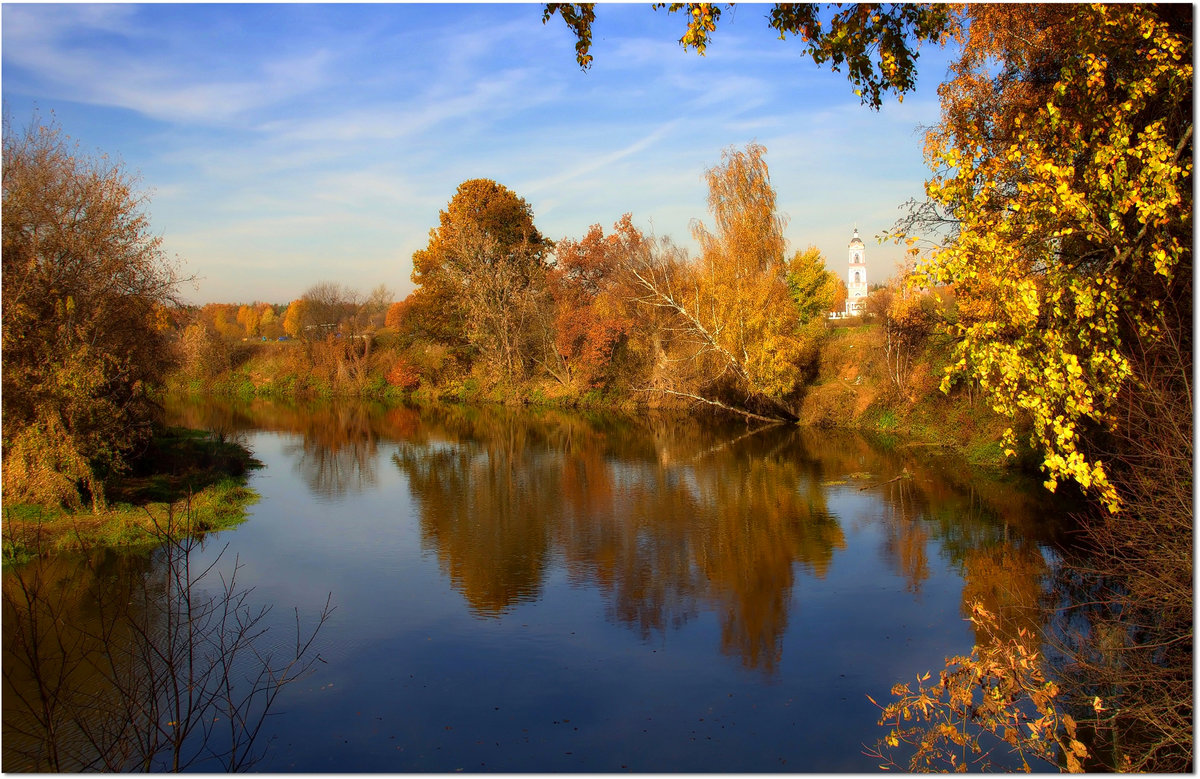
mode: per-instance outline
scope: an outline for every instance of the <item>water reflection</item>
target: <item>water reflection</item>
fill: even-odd
[[[294,467],[314,494],[327,498],[336,498],[350,492],[359,492],[374,486],[377,480],[375,469],[380,431],[371,421],[378,416],[362,405],[339,406],[323,408],[320,413],[302,418],[303,427],[300,442],[287,447],[287,453],[295,457]]]
[[[204,542],[199,539],[169,540],[148,556],[105,549],[40,558],[5,572],[3,579],[3,770],[8,771],[122,771],[245,770],[266,754],[257,735],[279,692],[302,677],[316,659],[310,652],[316,633],[329,616],[328,605],[308,639],[301,635],[298,614],[294,658],[272,647],[267,618],[271,608],[251,606],[250,591],[237,585],[237,565],[218,571],[219,558],[203,565],[195,561]]]
[[[91,745],[107,734],[119,734],[125,716],[109,676],[128,677],[128,668],[118,666],[105,674],[105,635],[120,645],[131,640],[131,625],[145,622],[145,610],[132,582],[144,579],[150,592],[161,589],[162,581],[145,558],[98,551],[84,559],[72,555],[35,561],[17,571],[6,571],[3,580],[3,673],[4,771],[44,771],[121,770],[128,756],[118,738],[112,736],[113,750],[98,750]],[[130,620],[113,620],[105,604],[129,604]],[[97,598],[99,582],[104,582],[111,600]]]
[[[1014,636],[1041,620],[1042,577],[1049,571],[1041,549],[1056,540],[1033,492],[1009,481],[989,479],[920,447],[882,448],[855,434],[779,426],[755,430],[742,425],[651,414],[633,418],[560,412],[450,406],[419,410],[340,402],[303,406],[258,401],[247,406],[213,404],[183,408],[191,425],[285,430],[299,437],[286,451],[313,494],[329,500],[376,485],[381,447],[405,479],[418,513],[421,546],[435,556],[443,574],[478,618],[496,618],[520,603],[538,599],[557,563],[575,583],[595,586],[604,594],[606,617],[646,638],[685,624],[703,611],[719,618],[721,652],[769,675],[778,667],[788,624],[803,606],[795,591],[808,579],[823,580],[847,543],[847,532],[865,522],[877,530],[879,562],[918,596],[934,571],[948,565],[963,576],[962,612],[976,599],[999,615],[1004,633]]]
[[[377,482],[378,445],[381,438],[407,438],[415,432],[417,411],[405,408],[387,408],[382,405],[357,401],[329,400],[312,403],[259,400],[245,402],[208,398],[201,402],[172,396],[165,399],[164,405],[172,424],[213,431],[221,435],[235,435],[254,430],[268,430],[297,434],[300,440],[289,446],[287,452],[293,459],[292,466],[315,496],[332,499],[373,488]]]
[[[516,602],[537,597],[546,566],[549,547],[549,527],[555,503],[549,482],[554,475],[542,472],[543,463],[523,448],[520,435],[506,441],[494,441],[487,448],[468,442],[456,447],[433,448],[403,444],[392,460],[407,474],[411,492],[422,508],[421,537],[423,547],[435,549],[444,572],[478,615],[495,616]]]
[[[825,578],[835,554],[846,546],[843,523],[829,505],[831,494],[869,490],[886,495],[880,557],[916,593],[930,574],[927,556],[934,538],[968,579],[963,601],[977,597],[1017,621],[1036,615],[1041,557],[1035,542],[1007,543],[1006,522],[978,492],[960,493],[929,461],[873,448],[862,437],[779,427],[758,430],[653,417],[591,426],[576,415],[442,408],[421,416],[420,434],[401,444],[392,461],[407,477],[419,509],[422,540],[477,615],[494,617],[522,601],[539,597],[550,559],[559,555],[574,580],[594,583],[606,593],[608,616],[646,635],[682,624],[702,609],[719,616],[722,652],[770,675],[779,662],[798,576]],[[1010,521],[1025,522],[1018,505]],[[906,477],[878,487],[899,472]]]

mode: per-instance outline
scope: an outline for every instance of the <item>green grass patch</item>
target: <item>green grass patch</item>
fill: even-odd
[[[895,431],[899,426],[899,419],[896,412],[893,409],[885,408],[880,411],[876,420],[875,426],[878,431],[882,433]]]
[[[1006,462],[1002,444],[994,439],[988,441],[978,441],[973,443],[966,448],[966,455],[968,460],[973,463],[988,465],[998,465]]]

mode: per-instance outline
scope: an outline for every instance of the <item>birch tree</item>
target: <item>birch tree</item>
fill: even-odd
[[[720,164],[706,171],[712,227],[696,222],[692,232],[702,250],[696,262],[687,265],[671,259],[646,260],[630,270],[638,284],[640,303],[669,311],[673,315],[676,350],[674,380],[659,391],[719,406],[756,419],[789,420],[796,418],[788,402],[802,383],[806,363],[814,356],[812,339],[806,334],[789,285],[784,220],[778,213],[762,145],[750,144],[743,150],[725,149]]]

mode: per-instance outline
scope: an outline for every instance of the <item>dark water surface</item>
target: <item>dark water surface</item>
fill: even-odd
[[[313,620],[330,592],[336,609],[317,641],[323,663],[279,698],[263,734],[271,746],[256,771],[873,771],[876,763],[861,752],[883,734],[868,694],[883,702],[892,684],[941,667],[947,655],[968,653],[974,638],[964,604],[981,598],[1011,631],[1042,622],[1039,597],[1062,534],[1060,515],[1032,485],[989,477],[924,447],[868,440],[852,434],[781,427],[754,431],[743,425],[657,415],[629,418],[457,407],[422,411],[336,402],[318,405],[174,403],[171,422],[239,435],[265,465],[249,482],[261,497],[242,526],[207,539],[197,561],[241,562],[239,576],[257,604],[271,605],[272,636],[288,642],[296,619]],[[25,766],[6,749],[4,770]],[[10,700],[5,696],[5,738],[10,734]]]

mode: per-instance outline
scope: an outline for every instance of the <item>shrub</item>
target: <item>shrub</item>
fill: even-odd
[[[398,387],[410,391],[417,388],[420,384],[421,378],[415,366],[404,358],[399,358],[393,365],[386,375],[386,380],[389,385]]]

